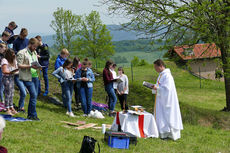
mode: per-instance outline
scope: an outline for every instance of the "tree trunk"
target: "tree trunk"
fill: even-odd
[[[226,107],[222,110],[225,111],[230,111],[230,62],[229,64],[230,60],[230,47],[228,45],[224,45],[220,47],[222,59],[223,65],[224,76],[225,86],[226,102]]]
[[[224,111],[230,111],[230,77],[229,76],[230,74],[226,74],[228,75],[225,75],[225,80],[224,78],[225,82],[225,86],[226,98],[226,108],[225,106]],[[230,66],[228,66],[229,67],[230,69]]]
[[[96,59],[96,70],[98,66],[97,67],[98,64]]]

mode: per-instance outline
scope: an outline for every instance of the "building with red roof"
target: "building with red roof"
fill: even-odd
[[[171,50],[168,52],[169,58],[174,59],[181,64],[182,64],[186,65],[189,71],[195,75],[203,78],[215,80],[219,74],[222,70],[218,61],[218,60],[221,56],[221,52],[219,48],[213,43],[214,44],[196,44],[191,46],[187,45],[181,46],[176,46]],[[223,80],[223,78],[220,79]]]

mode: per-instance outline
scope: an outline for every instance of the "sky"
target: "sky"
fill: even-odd
[[[59,7],[63,7],[65,9],[70,9],[74,13],[80,15],[85,14],[89,14],[92,10],[96,10],[100,13],[101,19],[104,24],[118,24],[123,23],[129,20],[122,18],[118,16],[109,16],[106,6],[99,6],[99,0],[35,0],[0,0],[0,30],[3,31],[10,21],[15,21],[18,27],[15,31],[15,35],[19,33],[21,28],[28,28],[29,34],[33,34],[48,35],[55,33],[49,25],[53,19],[52,13]]]

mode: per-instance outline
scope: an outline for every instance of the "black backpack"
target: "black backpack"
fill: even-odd
[[[84,136],[82,143],[82,145],[79,153],[95,153],[94,149],[95,151],[95,143],[98,141],[93,138],[88,136]],[[98,142],[99,153],[100,153],[100,146]]]

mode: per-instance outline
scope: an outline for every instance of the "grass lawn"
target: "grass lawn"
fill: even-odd
[[[83,111],[75,111],[77,118],[70,118],[65,115],[66,110],[60,106],[55,105],[50,103],[48,98],[42,96],[38,98],[37,107],[38,116],[42,120],[39,122],[25,122],[21,123],[7,122],[6,128],[4,129],[3,138],[0,142],[2,146],[6,147],[10,153],[66,153],[70,153],[79,152],[84,134],[93,137],[101,144],[101,153],[153,153],[172,152],[179,153],[191,152],[224,153],[230,153],[230,113],[220,111],[225,105],[225,95],[223,82],[206,80],[202,80],[202,87],[200,90],[199,80],[187,72],[178,68],[173,62],[167,62],[167,65],[171,70],[175,80],[182,114],[184,129],[182,132],[182,138],[177,141],[170,140],[166,141],[159,139],[152,138],[148,139],[143,139],[139,138],[136,146],[131,145],[129,150],[122,150],[110,148],[103,140],[103,135],[100,130],[91,129],[81,130],[75,130],[64,127],[60,121],[66,121],[75,122],[78,120],[84,120],[88,123],[97,123],[100,127],[103,123],[108,124],[112,124],[113,118],[106,116],[104,120],[81,117]],[[128,101],[130,105],[135,104],[143,105],[149,112],[153,112],[153,97],[150,90],[142,87],[142,82],[156,80],[157,74],[153,69],[152,65],[142,67],[134,67],[134,81],[132,84],[130,68],[126,68],[124,72],[128,75],[130,82],[130,93],[128,97]],[[102,78],[99,77],[94,84],[94,91],[93,100],[99,102],[104,103],[106,94],[103,87]],[[55,96],[60,98],[61,94],[61,90],[59,84],[55,78],[50,75],[50,97]],[[16,91],[14,98],[15,103],[18,103],[18,91]],[[27,107],[29,95],[27,96],[26,105]],[[119,103],[117,103],[116,109],[119,110]],[[27,117],[23,114],[19,114],[20,117]],[[50,68],[49,73],[54,69]]]

